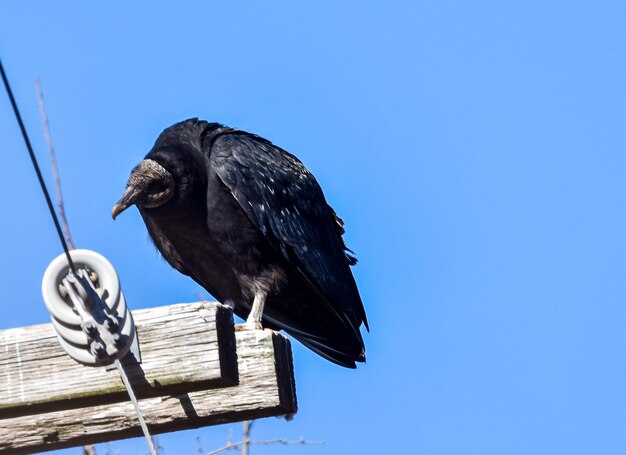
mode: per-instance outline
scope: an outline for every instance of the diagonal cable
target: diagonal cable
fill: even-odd
[[[141,427],[148,444],[151,455],[156,455],[156,450],[153,443],[151,436],[135,395],[125,371],[124,368],[119,359],[116,359],[114,363],[117,368],[121,378],[132,402]]]
[[[54,222],[57,232],[68,262],[71,271],[76,274],[74,264],[70,255],[68,247],[64,237],[48,191],[42,176],[37,160],[35,156],[27,133],[18,108],[1,60],[0,61],[0,73],[17,121],[19,126],[40,185],[45,197],[47,205]]]
[[[59,239],[63,247],[71,272],[76,275],[76,271],[56,213],[35,156],[12,91],[1,60],[0,61],[0,73],[17,121],[19,125],[26,146],[49,210],[56,228]],[[150,451],[152,455],[156,455],[156,451],[146,424],[137,401],[136,397],[123,367],[119,359],[115,359],[115,364],[126,389],[133,404],[143,432],[147,440]]]

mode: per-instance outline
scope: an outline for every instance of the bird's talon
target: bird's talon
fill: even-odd
[[[243,324],[244,329],[247,330],[263,330],[263,328],[261,322],[256,321],[248,322],[247,320],[247,322]]]

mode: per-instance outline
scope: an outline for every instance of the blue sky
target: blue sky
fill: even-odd
[[[58,3],[22,1],[5,4],[0,17],[0,51],[49,185],[52,181],[33,81],[41,78],[62,180],[66,207],[76,246],[100,251],[117,267],[130,307],[141,308],[194,300],[198,285],[169,268],[152,247],[137,211],[129,211],[113,223],[110,208],[121,194],[131,168],[141,160],[164,127],[193,115],[259,133],[300,157],[317,177],[332,205],[346,221],[348,243],[361,259],[355,271],[373,332],[365,336],[369,362],[354,372],[337,367],[293,343],[300,411],[292,423],[272,418],[256,423],[255,438],[297,437],[325,440],[324,447],[255,447],[252,453],[343,454],[349,453],[484,454],[623,453],[626,442],[626,241],[626,7],[623,2],[449,1],[409,2],[156,2]],[[4,92],[0,97],[0,146],[3,158],[0,235],[0,329],[48,321],[40,295],[40,279],[48,263],[61,251]],[[165,453],[196,453],[196,436],[207,450],[222,446],[232,425],[161,435]],[[127,455],[145,452],[144,440],[115,441],[108,447]]]

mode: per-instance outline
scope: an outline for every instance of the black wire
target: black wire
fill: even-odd
[[[51,215],[53,219],[54,223],[71,271],[76,275],[76,271],[66,242],[48,191],[44,181],[37,161],[35,156],[29,139],[11,89],[1,60],[0,61],[0,72],[14,112],[27,148],[40,185],[43,192]]]

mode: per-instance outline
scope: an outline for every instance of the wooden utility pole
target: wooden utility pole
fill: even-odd
[[[155,434],[262,417],[294,414],[297,409],[290,344],[284,336],[270,330],[238,330],[234,325],[230,308],[216,303],[200,302],[133,311],[143,363],[125,362],[125,367],[151,433]],[[30,453],[138,436],[142,434],[138,421],[117,371],[80,365],[66,355],[56,339],[56,333],[51,323],[0,331],[0,454]]]

